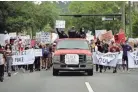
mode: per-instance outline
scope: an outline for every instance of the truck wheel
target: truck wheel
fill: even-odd
[[[59,71],[53,68],[53,76],[57,76]]]
[[[93,69],[89,70],[88,69],[87,73],[89,76],[93,76]]]

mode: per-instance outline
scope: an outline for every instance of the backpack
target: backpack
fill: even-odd
[[[48,48],[44,48],[42,51],[43,51],[43,56],[50,54],[49,53],[49,49]]]

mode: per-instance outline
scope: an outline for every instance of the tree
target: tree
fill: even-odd
[[[69,6],[69,12],[70,10],[69,14],[106,14],[119,13],[120,11],[121,6],[122,2],[71,2]],[[70,20],[72,24],[73,25],[77,27],[77,28],[84,27],[87,29],[93,30],[98,29],[106,29],[119,30],[119,29],[121,26],[121,20],[118,20],[118,19],[114,21],[102,21],[102,17],[89,17],[73,18],[73,16]]]

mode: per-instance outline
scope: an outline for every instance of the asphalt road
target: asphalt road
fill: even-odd
[[[47,71],[43,70],[39,72],[35,72],[31,73],[27,72],[24,73],[20,72],[13,73],[12,77],[10,78],[9,79],[6,75],[5,78],[5,79],[3,83],[0,83],[0,92],[138,92],[138,70],[130,71],[130,73],[126,72],[121,72],[120,70],[117,74],[113,74],[112,71],[108,71],[103,73],[98,73],[94,72],[94,76],[88,76],[83,73],[79,73],[73,72],[74,73],[69,72],[65,73],[61,73],[60,76],[52,76],[52,69]]]

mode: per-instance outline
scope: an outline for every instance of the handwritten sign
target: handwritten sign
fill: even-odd
[[[65,63],[68,64],[79,64],[79,55],[75,54],[68,54],[66,55],[65,56]]]
[[[35,55],[35,57],[40,56],[42,56],[42,49],[34,49]]]
[[[47,44],[48,42],[48,44],[51,43],[51,33],[47,32],[42,32],[41,35],[41,43]]]
[[[56,20],[56,28],[65,28],[65,21],[63,20]]]

